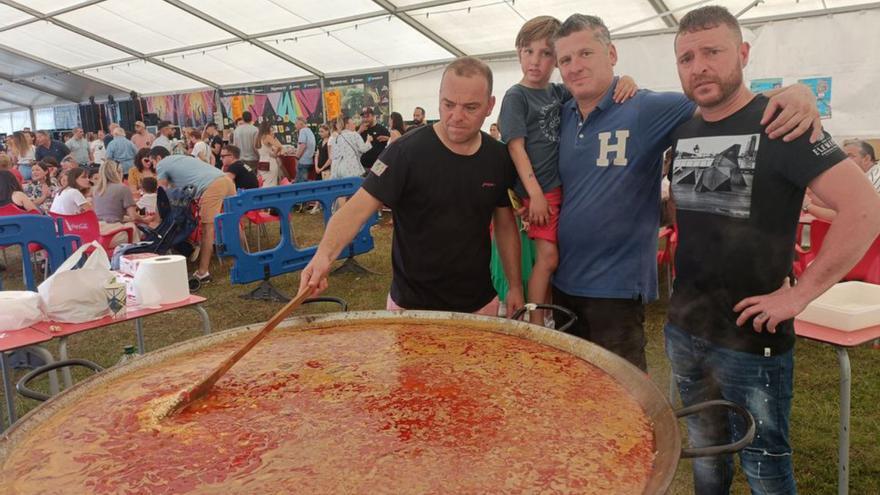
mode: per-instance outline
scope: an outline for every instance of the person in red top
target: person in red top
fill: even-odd
[[[11,159],[8,155],[4,154],[0,154],[0,170],[8,170],[18,181],[20,185],[24,183],[22,175],[14,165]]]

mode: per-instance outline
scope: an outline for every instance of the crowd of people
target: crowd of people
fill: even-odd
[[[296,118],[296,146],[286,152],[268,122],[245,111],[225,143],[215,125],[184,131],[177,141],[171,123],[162,121],[156,138],[139,121],[130,137],[118,126],[105,135],[84,135],[79,128],[63,143],[42,132],[16,132],[9,140],[9,153],[0,157],[0,206],[65,213],[94,209],[108,229],[124,222],[149,222],[139,207],[159,186],[195,186],[199,200],[203,233],[196,279],[208,281],[214,221],[223,199],[245,189],[327,178],[366,177],[363,185],[333,216],[314,256],[301,275],[301,289],[326,290],[331,265],[372,214],[386,206],[393,212],[392,281],[385,307],[498,314],[500,303],[490,272],[491,230],[507,282],[506,311],[511,314],[527,302],[559,304],[578,315],[569,333],[600,345],[646,372],[645,304],[658,298],[656,255],[662,180],[668,181],[678,235],[675,280],[664,331],[666,350],[684,405],[723,398],[746,406],[756,419],[757,435],[739,457],[753,493],[796,493],[789,437],[789,417],[793,392],[793,318],[851,269],[880,232],[880,171],[873,148],[864,141],[847,142],[842,150],[822,128],[813,94],[801,84],[754,95],[744,83],[743,70],[752,55],[735,17],[722,7],[708,6],[691,11],[681,19],[673,48],[683,93],[638,90],[634,80],[613,74],[618,55],[606,26],[599,17],[575,14],[563,22],[545,15],[526,22],[514,42],[524,77],[504,94],[499,118],[487,134],[480,131],[495,105],[492,69],[478,58],[461,57],[444,68],[439,93],[440,121],[428,125],[424,108],[416,107],[410,127],[393,111],[384,125],[372,106],[319,126],[317,138],[304,118]],[[790,279],[797,222],[802,211],[833,220],[822,251],[796,282]],[[731,456],[713,456],[693,462],[696,493],[729,493],[733,474]],[[698,445],[727,443],[742,425],[726,413],[688,418],[689,439]],[[520,227],[536,245],[534,270],[523,285]],[[287,170],[282,161],[285,152],[296,156],[296,170]],[[104,159],[91,181],[86,165]],[[693,161],[709,157],[711,166],[697,171]],[[565,84],[549,83],[557,67]],[[531,321],[545,322],[539,311]]]

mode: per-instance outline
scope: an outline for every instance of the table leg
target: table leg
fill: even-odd
[[[64,361],[68,359],[67,336],[59,338],[59,360]],[[69,366],[62,368],[62,375],[65,387],[65,389],[72,387],[72,377]]]
[[[202,322],[202,327],[204,335],[209,335],[211,332],[211,327],[210,320],[208,314],[204,308],[199,304],[191,307],[200,315]]]
[[[53,370],[48,373],[49,389],[49,394],[53,396],[59,393],[60,390],[59,385],[57,371]],[[46,349],[41,345],[28,346],[31,351],[41,356],[45,360],[47,364],[55,362],[54,356]]]
[[[849,492],[849,445],[850,423],[851,389],[851,369],[850,360],[847,351],[844,347],[839,347],[835,346],[839,362],[840,370],[840,407],[839,430],[839,454],[838,477],[838,495],[847,495]]]
[[[136,318],[135,323],[136,335],[137,339],[138,353],[142,356],[145,352],[145,347],[143,329],[142,318]]]
[[[17,419],[16,415],[14,398],[15,392],[12,382],[12,370],[9,364],[6,352],[0,351],[0,371],[2,371],[2,381],[3,381],[7,415],[10,427]],[[2,419],[0,419],[0,427],[4,426],[3,425]]]

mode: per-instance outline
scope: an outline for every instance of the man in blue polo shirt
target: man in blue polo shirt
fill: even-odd
[[[612,98],[617,82],[613,72],[617,54],[606,25],[598,17],[574,14],[565,21],[554,38],[557,61],[563,80],[574,97],[561,110],[559,166],[563,187],[563,195],[558,234],[559,264],[553,279],[553,303],[574,310],[579,319],[569,332],[613,351],[645,371],[644,304],[657,298],[656,250],[660,208],[661,155],[671,144],[671,132],[694,115],[697,106],[681,93],[660,93],[641,90],[631,100],[615,105]],[[785,135],[787,140],[797,137],[818,121],[818,114],[802,110],[816,102],[804,87],[785,92],[790,105],[777,101],[767,107],[765,122],[783,105],[787,109],[766,128],[771,138]]]

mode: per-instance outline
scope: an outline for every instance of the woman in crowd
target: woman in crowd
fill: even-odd
[[[390,136],[388,142],[389,145],[402,136],[405,132],[404,122],[403,118],[401,114],[397,112],[392,112],[389,117],[389,121]]]
[[[197,129],[189,129],[188,141],[191,147],[191,156],[192,156],[208,164],[212,164],[212,155],[209,150],[207,143],[203,140],[201,131]]]
[[[13,205],[23,212],[38,210],[33,203],[22,190],[21,185],[12,173],[8,170],[0,170],[0,209],[9,205]]]
[[[31,167],[35,161],[35,152],[34,139],[32,134],[21,131],[16,131],[8,141],[10,153],[14,163],[18,164],[18,171],[21,175],[24,181],[28,181],[31,177]]]
[[[258,154],[258,173],[262,180],[262,187],[272,187],[279,185],[279,165],[277,157],[281,154],[282,146],[274,134],[272,125],[267,119],[260,124],[255,147]]]
[[[97,174],[92,199],[95,213],[98,217],[102,234],[125,226],[134,229],[134,242],[139,242],[138,229],[130,222],[145,223],[149,221],[139,215],[136,204],[129,188],[122,184],[120,165],[111,160],[106,160],[100,167]],[[111,248],[126,241],[127,237],[121,232],[111,242]]]
[[[332,147],[331,142],[334,136],[331,136],[331,132],[330,127],[326,124],[319,125],[319,135],[321,139],[321,144],[316,151],[315,162],[315,169],[321,178],[330,178],[330,169],[332,162],[330,155]]]
[[[86,198],[90,190],[90,182],[85,170],[81,168],[75,168],[64,172],[65,177],[62,183],[63,189],[55,196],[50,209],[51,213],[67,215],[76,215],[85,211],[93,209],[90,200]]]
[[[103,137],[100,133],[90,132],[86,135],[89,142],[90,163],[102,164],[106,157],[106,151]]]
[[[40,209],[42,213],[47,213],[60,186],[56,179],[50,176],[48,167],[42,162],[37,162],[32,165],[32,180],[24,186],[23,190],[30,200]]]
[[[142,188],[142,179],[148,177],[156,177],[156,172],[152,164],[149,159],[149,148],[142,148],[137,153],[134,160],[134,167],[129,171],[128,180],[128,186],[133,196],[137,196]]]
[[[342,129],[340,133],[331,143],[331,179],[337,179],[362,176],[365,171],[360,161],[361,155],[372,148],[372,136],[368,135],[366,143],[357,132],[354,121],[349,117],[341,117],[337,125]],[[340,208],[345,202],[345,198],[339,198]]]
[[[19,184],[25,183],[21,174],[18,170],[12,159],[9,155],[5,154],[0,154],[0,170],[7,170],[11,172],[19,182]]]

